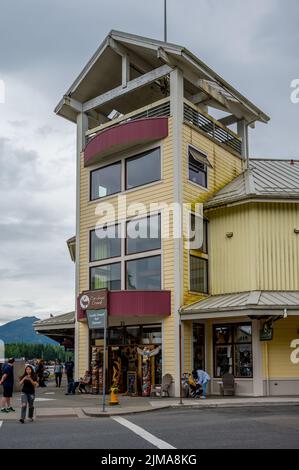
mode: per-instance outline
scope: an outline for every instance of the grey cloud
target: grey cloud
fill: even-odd
[[[78,0],[28,0],[18,2],[17,11],[15,2],[2,2],[0,23],[0,78],[7,77],[7,103],[0,110],[7,113],[8,132],[0,130],[0,288],[1,294],[0,321],[39,311],[60,312],[62,308],[73,309],[74,295],[74,266],[69,257],[65,240],[74,234],[75,210],[75,126],[53,115],[53,108],[86,63],[110,29],[117,29],[159,39],[163,39],[163,2],[159,0],[149,2],[134,0],[87,0],[83,3]],[[237,0],[188,0],[188,4],[179,0],[168,0],[168,40],[186,46],[271,116],[272,120],[268,125],[258,125],[251,133],[250,147],[253,156],[298,157],[297,130],[299,107],[290,103],[290,80],[299,77],[298,54],[299,30],[298,26],[299,0],[252,0],[248,2]],[[20,297],[15,299],[15,285]]]

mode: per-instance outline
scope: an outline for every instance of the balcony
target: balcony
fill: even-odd
[[[170,115],[170,99],[167,97],[152,104],[119,117],[86,132],[86,139],[87,143],[85,148],[84,161],[85,166],[93,164],[100,160],[104,157],[120,151],[124,151],[132,146],[142,145],[165,138],[168,134],[168,124],[167,119]],[[184,123],[193,127],[215,142],[230,151],[240,156],[242,151],[242,139],[234,132],[208,114],[201,110],[184,98],[183,119]]]
[[[215,119],[206,113],[200,110],[190,102],[188,100],[184,100],[184,123],[194,126],[198,130],[203,133],[217,143],[224,146],[229,150],[235,153],[240,156],[242,151],[242,140],[236,133],[232,131]]]

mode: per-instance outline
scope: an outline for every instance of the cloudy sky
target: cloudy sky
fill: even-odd
[[[0,106],[0,324],[24,316],[35,315],[41,318],[74,309],[74,267],[69,257],[65,241],[75,233],[75,126],[54,115],[53,108],[111,28],[159,39],[163,39],[163,0],[60,0],[1,0],[0,31],[0,78],[5,84],[5,101]],[[299,76],[298,46],[299,42],[299,4],[298,0],[187,0],[168,0],[168,41],[186,46],[271,116],[268,126],[260,125],[251,134],[251,155],[265,157],[299,158],[298,137],[299,105],[290,102],[290,82]]]

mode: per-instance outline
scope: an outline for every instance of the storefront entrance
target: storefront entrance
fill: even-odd
[[[142,395],[148,397],[150,393],[151,385],[160,384],[162,380],[162,351],[161,347],[162,341],[161,325],[137,325],[135,326],[123,326],[108,328],[107,333],[107,352],[106,363],[107,391],[113,386],[117,387],[120,393],[135,396]],[[90,364],[92,372],[92,389],[93,393],[101,393],[103,384],[103,332],[100,330],[92,330],[90,333],[90,342],[91,346],[90,359]]]

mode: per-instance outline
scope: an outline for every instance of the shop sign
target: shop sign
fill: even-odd
[[[87,317],[89,329],[103,329],[106,327],[107,309],[98,309],[96,310],[87,310]]]
[[[268,341],[273,339],[273,326],[269,322],[265,322],[263,325],[262,329],[260,331],[260,340],[263,341]]]
[[[92,291],[87,291],[83,292],[80,296],[80,305],[83,311],[84,310],[89,310],[106,309],[107,307],[107,289],[102,289],[98,290]]]

